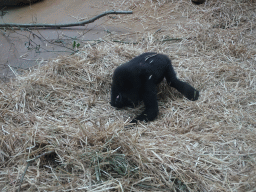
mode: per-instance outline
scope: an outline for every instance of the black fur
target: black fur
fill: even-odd
[[[199,5],[205,3],[205,0],[192,0],[192,4],[193,3],[197,5]]]
[[[192,86],[185,82],[181,81],[177,78],[174,70],[172,66],[171,61],[166,55],[151,52],[149,53],[145,53],[141,55],[136,57],[128,62],[117,67],[114,72],[113,77],[112,87],[111,94],[111,100],[110,104],[115,107],[120,108],[128,106],[129,107],[135,107],[140,101],[144,101],[145,109],[141,114],[131,121],[131,123],[135,123],[139,120],[140,121],[151,121],[155,119],[158,113],[157,92],[156,85],[162,81],[165,76],[167,82],[170,86],[175,88],[187,98],[193,101],[197,100],[199,96],[199,91],[195,90]]]

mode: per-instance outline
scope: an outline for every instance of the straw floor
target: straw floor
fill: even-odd
[[[134,15],[109,17],[109,21],[117,25],[135,25],[139,23],[143,25],[145,33],[137,32],[121,36],[111,34],[100,41],[89,43],[75,55],[55,58],[43,65],[25,72],[9,82],[0,84],[0,188],[4,191],[172,191],[255,191],[256,183],[256,47],[255,3],[249,0],[228,0],[224,1],[210,0],[203,5],[197,6],[186,0],[163,1],[159,0],[124,0],[112,3],[113,9],[134,10]],[[159,115],[155,121],[148,123],[143,122],[131,129],[124,128],[131,118],[140,113],[143,108],[143,104],[133,110],[129,108],[118,110],[109,105],[112,73],[115,67],[146,51],[155,51],[166,54],[171,58],[179,78],[189,83],[200,91],[200,99],[194,102],[189,101],[174,89],[167,86],[165,81],[159,85]]]

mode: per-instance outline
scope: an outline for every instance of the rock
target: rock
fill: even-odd
[[[38,0],[0,0],[0,6],[20,6],[36,2],[36,1],[40,1]]]

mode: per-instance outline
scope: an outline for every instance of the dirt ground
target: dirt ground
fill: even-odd
[[[93,41],[102,38],[110,32],[118,34],[123,34],[129,32],[126,28],[113,25],[108,25],[108,17],[102,17],[102,18],[92,23],[82,27],[63,28],[58,30],[54,29],[31,29],[28,31],[23,29],[21,30],[12,30],[2,31],[0,34],[0,71],[0,78],[5,81],[14,76],[10,66],[18,73],[22,73],[22,71],[36,65],[40,62],[45,62],[50,58],[54,58],[60,55],[67,55],[71,54],[75,51],[72,46],[74,41],[81,44],[81,48],[88,41]],[[30,5],[2,7],[2,15],[0,19],[0,23],[43,23],[47,24],[62,23],[70,23],[89,19],[106,11],[112,9],[108,1],[92,0],[78,0],[74,1],[64,0],[44,0]]]
[[[205,191],[255,191],[256,185],[256,82],[256,24],[255,20],[256,6],[254,2],[247,0],[208,1],[201,5],[194,5],[188,0],[117,0],[113,1],[103,1],[104,9],[123,10],[133,10],[133,15],[109,15],[100,26],[109,26],[111,30],[94,40],[83,42],[83,37],[75,39],[76,43],[82,43],[81,47],[72,47],[73,39],[68,47],[80,51],[51,58],[47,61],[41,62],[31,69],[20,72],[11,67],[11,72],[15,74],[15,78],[1,84],[0,94],[0,188],[4,191]],[[164,81],[158,87],[159,114],[156,120],[147,123],[143,121],[131,128],[126,128],[130,120],[143,110],[143,104],[134,109],[128,108],[117,110],[109,105],[110,97],[111,80],[114,69],[121,64],[142,53],[152,51],[167,54],[172,60],[173,66],[179,78],[187,82],[200,91],[199,101],[190,102]],[[120,33],[110,27],[114,27],[124,30]],[[102,3],[93,5],[102,10]],[[12,29],[7,31],[8,34],[13,33]]]

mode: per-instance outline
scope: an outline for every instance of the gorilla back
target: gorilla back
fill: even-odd
[[[111,96],[111,100],[110,104],[115,107],[120,108],[128,106],[129,107],[134,107],[140,102],[138,101],[143,101],[145,106],[145,110],[138,116],[131,121],[131,123],[135,123],[138,121],[151,121],[155,119],[158,113],[157,92],[156,86],[165,78],[170,86],[175,88],[181,93],[188,99],[193,101],[197,100],[199,96],[199,92],[186,82],[181,81],[177,78],[174,70],[172,66],[171,61],[166,55],[149,52],[150,53],[145,53],[134,58],[128,62],[117,67],[114,72],[112,81]]]

